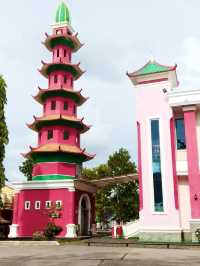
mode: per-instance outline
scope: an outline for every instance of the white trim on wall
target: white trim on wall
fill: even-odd
[[[74,182],[74,180],[50,180],[46,181],[33,181],[21,182],[17,182],[13,183],[13,185],[16,191],[26,190],[30,190],[30,189],[34,190],[39,189],[56,189],[65,188],[70,190],[75,189]]]
[[[167,214],[166,209],[166,187],[165,182],[166,184],[165,177],[165,173],[164,160],[161,158],[165,158],[164,153],[164,149],[162,145],[163,141],[162,121],[159,115],[154,115],[156,116],[150,116],[147,118],[148,142],[149,144],[147,148],[148,152],[148,155],[150,159],[149,167],[149,171],[151,178],[151,193],[150,191],[151,197],[151,212],[154,216],[154,214],[159,215],[165,215]],[[151,121],[153,120],[158,120],[159,122],[159,131],[160,145],[160,149],[161,167],[161,171],[162,185],[163,207],[164,211],[162,212],[156,212],[155,210],[154,201],[154,193],[153,174],[153,169],[152,164],[153,166],[152,149],[152,145],[151,126]]]
[[[41,208],[41,201],[35,201],[35,210],[40,210]]]

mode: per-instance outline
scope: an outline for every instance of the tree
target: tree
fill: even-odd
[[[138,218],[139,214],[139,210],[138,206],[139,202],[138,195],[138,182],[134,181],[126,184],[118,184],[109,186],[97,192],[96,197],[96,213],[99,220],[105,222],[111,217],[117,220],[122,220],[125,222]],[[118,176],[136,173],[136,165],[131,161],[131,157],[126,149],[121,148],[121,149],[110,156],[106,164],[104,164],[92,169],[83,169],[83,176],[90,179],[99,179],[112,176]]]
[[[5,81],[1,75],[0,77],[0,191],[3,186],[4,186],[5,182],[5,169],[3,163],[5,156],[5,147],[8,143],[8,131],[5,118],[5,106],[7,103],[6,90],[7,86]]]
[[[19,168],[20,172],[24,174],[24,176],[26,176],[28,181],[32,180],[32,174],[33,164],[33,160],[31,159],[25,159],[27,160],[23,161],[21,166],[19,166]]]

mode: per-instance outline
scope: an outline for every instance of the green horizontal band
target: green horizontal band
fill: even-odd
[[[76,178],[72,176],[58,175],[43,175],[39,176],[35,176],[31,179],[38,181],[53,180],[67,180]]]

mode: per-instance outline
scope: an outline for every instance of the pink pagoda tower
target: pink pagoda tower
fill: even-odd
[[[56,12],[56,21],[51,35],[46,34],[45,46],[52,54],[52,62],[48,63],[42,62],[42,67],[39,71],[48,81],[48,89],[43,89],[39,88],[39,93],[33,98],[43,106],[43,113],[41,117],[34,117],[34,122],[27,126],[38,133],[38,144],[36,148],[30,147],[30,151],[24,156],[33,160],[34,163],[32,175],[32,181],[16,184],[17,192],[15,197],[15,201],[13,223],[10,229],[10,237],[30,237],[35,231],[42,230],[48,221],[48,217],[44,215],[44,210],[49,209],[55,204],[58,208],[62,208],[61,215],[55,222],[63,228],[63,230],[60,236],[65,237],[76,237],[77,229],[77,225],[79,225],[79,233],[83,235],[88,235],[95,218],[92,212],[94,208],[94,198],[93,191],[86,186],[76,185],[78,179],[80,178],[82,163],[91,159],[95,156],[87,154],[85,150],[80,148],[80,135],[88,131],[90,127],[83,122],[83,118],[77,118],[77,108],[85,102],[88,98],[83,97],[80,91],[74,90],[74,81],[80,78],[83,73],[79,64],[72,64],[72,54],[78,51],[82,46],[71,25],[69,10],[62,1]]]

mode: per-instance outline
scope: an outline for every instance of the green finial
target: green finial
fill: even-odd
[[[68,8],[64,2],[62,1],[59,6],[56,13],[56,22],[57,24],[61,24],[65,23],[69,24],[71,23],[70,14]]]

